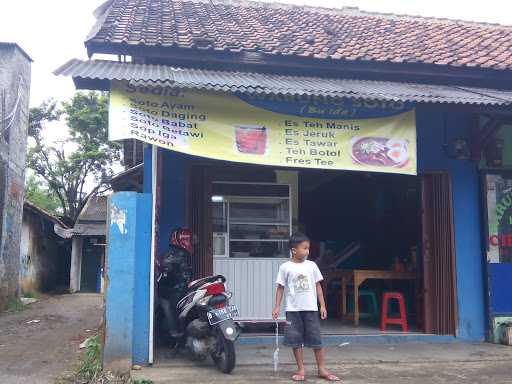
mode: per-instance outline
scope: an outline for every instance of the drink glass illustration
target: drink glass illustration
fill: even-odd
[[[263,126],[247,125],[235,125],[235,131],[236,145],[238,152],[243,153],[251,154],[264,155],[266,151],[267,147],[267,128]]]

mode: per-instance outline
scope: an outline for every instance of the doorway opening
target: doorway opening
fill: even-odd
[[[288,260],[287,239],[294,230],[304,232],[311,240],[310,258],[318,263],[324,276],[329,318],[323,325],[323,333],[330,335],[379,335],[383,293],[398,292],[403,295],[410,334],[456,334],[455,257],[453,242],[453,223],[450,177],[442,173],[416,176],[340,171],[289,169],[230,164],[229,173],[225,167],[203,162],[188,165],[186,186],[187,206],[187,226],[197,235],[198,243],[191,258],[194,279],[213,274],[224,274],[227,279],[226,287],[234,294],[230,302],[238,307],[245,335],[270,335],[274,330],[271,315],[275,292],[275,280],[279,266]],[[355,286],[353,278],[346,281],[344,295],[341,273],[357,271],[377,271],[377,276],[367,276]],[[385,333],[402,333],[401,327],[390,325]],[[390,317],[397,314],[399,307],[391,302]],[[356,306],[359,311],[359,322],[355,322]],[[166,199],[164,190],[160,199]]]
[[[311,238],[310,258],[316,261],[324,276],[329,317],[324,326],[325,332],[333,334],[371,334],[380,332],[382,298],[385,292],[399,292],[403,297],[410,332],[420,332],[423,327],[423,316],[421,296],[422,280],[421,239],[421,183],[418,177],[411,176],[354,172],[333,172],[306,170],[299,173],[299,229]],[[393,301],[389,312],[400,312],[397,304]],[[388,332],[401,331],[400,327],[389,326]],[[346,279],[343,299],[342,278]],[[356,288],[358,312],[356,316]]]
[[[103,279],[104,257],[105,249],[104,251],[105,237],[103,236],[94,237],[86,236],[83,239],[81,263],[80,286],[80,292],[99,293],[103,291]]]

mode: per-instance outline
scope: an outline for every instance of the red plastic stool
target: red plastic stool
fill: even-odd
[[[384,292],[382,301],[381,324],[381,331],[386,331],[386,326],[389,324],[398,325],[402,325],[402,332],[408,332],[408,327],[406,315],[404,296],[400,293],[394,292]],[[400,314],[400,318],[388,318],[388,304],[391,299],[395,299],[399,301]]]

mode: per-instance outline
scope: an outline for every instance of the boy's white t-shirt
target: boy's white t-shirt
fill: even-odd
[[[275,282],[285,288],[286,306],[285,310],[289,312],[302,311],[318,311],[316,283],[324,279],[316,263],[312,261],[306,260],[300,263],[288,261],[281,265]]]

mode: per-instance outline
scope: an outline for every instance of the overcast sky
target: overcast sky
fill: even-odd
[[[71,79],[54,76],[51,72],[71,58],[86,58],[86,53],[83,43],[94,22],[93,11],[104,0],[0,0],[0,41],[16,42],[33,58],[32,73],[31,102],[33,106],[50,97],[62,100],[72,95],[74,89]],[[442,17],[512,25],[512,4],[505,0],[470,1],[438,0],[358,0],[283,0],[279,2],[329,7],[355,6],[366,11],[386,12],[413,15]]]

